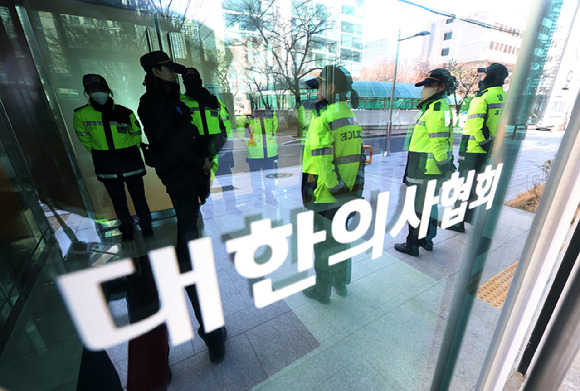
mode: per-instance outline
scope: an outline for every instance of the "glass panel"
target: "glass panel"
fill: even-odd
[[[85,208],[78,190],[78,186],[71,165],[54,120],[55,116],[50,111],[29,50],[15,9],[0,5],[0,16],[2,23],[0,30],[0,38],[3,42],[2,47],[0,82],[0,99],[16,138],[21,149],[42,201],[64,209],[73,210],[78,213],[85,214]],[[49,64],[56,71],[63,71],[59,58]],[[69,90],[62,90],[67,97],[71,96]],[[36,218],[42,223],[43,217]],[[28,111],[31,115],[21,115]]]
[[[84,345],[101,352],[102,366],[85,367],[91,356],[81,359],[76,338],[70,341],[77,354],[61,355],[69,367],[80,372],[79,378],[62,372],[43,372],[53,386],[66,387],[106,373],[117,388],[165,387],[169,368],[173,375],[169,388],[244,389],[429,389],[436,370],[458,276],[474,248],[489,246],[488,260],[472,278],[470,288],[474,302],[460,352],[450,357],[452,389],[472,389],[477,381],[502,305],[487,292],[493,288],[501,298],[508,288],[499,283],[514,270],[533,220],[533,213],[494,200],[496,177],[509,184],[507,199],[516,199],[544,176],[563,134],[542,132],[526,125],[534,94],[509,98],[497,84],[490,135],[472,134],[468,124],[452,127],[458,101],[432,89],[413,86],[437,67],[449,68],[459,83],[473,82],[467,98],[472,98],[483,75],[464,77],[491,62],[503,62],[512,73],[504,88],[508,90],[518,57],[502,50],[489,50],[491,41],[514,47],[533,46],[539,33],[549,42],[557,24],[564,40],[572,19],[560,19],[556,10],[542,32],[531,31],[529,41],[493,25],[497,16],[507,18],[502,24],[524,29],[521,6],[516,16],[490,14],[488,4],[469,5],[465,18],[482,23],[447,23],[449,19],[406,4],[406,12],[393,12],[377,1],[344,1],[317,8],[311,0],[192,2],[177,2],[167,9],[131,2],[63,0],[53,4],[38,0],[24,2],[20,16],[32,24],[29,46],[37,45],[42,55],[33,66],[49,75],[43,87],[57,95],[58,107],[52,114],[65,123],[98,220],[120,219],[124,225],[104,238],[93,231],[88,220],[74,214],[66,220],[79,240],[72,241],[65,261],[55,261],[59,275],[68,264],[87,273],[62,275],[57,281]],[[102,75],[109,86],[116,105],[124,105],[138,115],[142,140],[148,143],[144,196],[154,216],[151,233],[139,185],[119,178],[128,172],[115,173],[117,188],[99,170],[99,156],[116,157],[110,145],[138,131],[126,118],[107,120],[95,98],[89,102],[81,79],[88,73]],[[486,144],[506,130],[500,114],[506,101],[521,102],[519,123],[527,140],[501,163],[516,165],[515,173],[501,174],[497,161],[486,160]],[[480,215],[488,207],[501,216],[494,236],[473,236],[475,224],[459,225],[468,209]],[[162,306],[156,330],[114,338],[110,323],[135,329],[137,322],[153,315]],[[485,163],[472,178],[458,158],[461,144]],[[556,76],[537,80],[546,98],[536,104],[537,110],[564,108],[546,103],[548,92],[559,88]],[[389,38],[389,55],[353,48],[370,39]],[[454,49],[448,53],[456,63],[439,65],[444,37],[452,29]],[[199,70],[178,77],[181,96],[177,95],[172,61]],[[79,278],[111,273],[112,279],[134,272],[132,276],[103,285]],[[547,57],[558,63],[563,51],[524,64],[540,71]],[[92,117],[74,126],[75,109],[84,105]],[[160,48],[171,57],[148,55],[152,66],[141,67],[142,55]],[[89,134],[104,143],[90,152],[81,140]],[[0,361],[0,373],[7,373],[19,360]],[[451,154],[460,170],[451,182]],[[353,78],[361,105],[348,90]],[[140,162],[142,151],[133,149],[132,163]],[[506,138],[497,138],[493,149],[503,148]],[[342,65],[334,75],[325,65]],[[70,327],[51,336],[59,340]],[[478,50],[466,49],[476,39]],[[396,42],[399,27],[405,40]],[[430,80],[448,77],[436,72]],[[469,113],[464,99],[459,110]],[[395,81],[392,111],[390,95]],[[538,199],[538,187],[529,192]],[[92,81],[104,88],[98,77]]]

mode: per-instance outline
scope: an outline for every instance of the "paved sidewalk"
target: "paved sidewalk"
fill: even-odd
[[[346,299],[333,294],[330,305],[323,305],[297,294],[262,309],[255,308],[251,292],[252,281],[242,278],[235,269],[230,256],[225,250],[224,241],[245,231],[249,221],[269,217],[274,225],[291,223],[294,215],[302,210],[300,192],[300,166],[279,169],[278,178],[263,178],[265,189],[273,191],[276,201],[256,199],[251,193],[252,173],[240,173],[228,178],[218,177],[213,186],[233,186],[234,191],[212,193],[212,198],[202,209],[205,222],[205,235],[213,238],[216,263],[228,334],[226,360],[217,366],[209,364],[206,347],[199,338],[171,349],[169,361],[174,376],[169,390],[368,390],[425,390],[429,389],[447,320],[456,279],[470,235],[439,230],[432,253],[421,250],[420,257],[410,257],[394,251],[393,244],[404,239],[406,227],[394,237],[386,234],[383,255],[373,260],[368,252],[352,257],[352,279]],[[50,386],[62,390],[75,389],[74,366],[79,364],[79,344],[64,308],[58,305],[58,320],[53,306],[40,305],[49,288],[57,295],[55,286],[42,280],[35,287],[28,304],[31,317],[45,319],[44,328],[53,331],[53,344],[31,364],[29,355],[19,355],[20,340],[14,340],[10,365],[0,365],[0,379],[24,378],[29,389],[47,389],[39,376],[26,375],[25,371],[40,368],[44,372],[67,379],[65,383]],[[472,312],[451,388],[462,391],[473,389],[501,311],[477,298]],[[504,206],[480,285],[518,260],[534,218],[533,214]],[[107,262],[170,244],[175,236],[174,218],[154,222],[155,238],[122,244],[117,238],[100,238],[89,220],[72,215],[66,221],[80,240],[99,243],[107,252],[93,252],[92,261],[96,264]],[[530,131],[524,142],[508,192],[508,199],[527,189],[541,173],[539,166],[556,155],[562,134]],[[403,152],[386,157],[376,156],[366,171],[365,199],[369,200],[380,191],[390,191],[389,220],[398,215],[399,201],[405,189],[401,182],[407,154]],[[127,344],[121,344],[107,351],[126,387]],[[275,285],[295,276],[296,265],[288,261],[272,276]],[[127,308],[125,299],[111,302],[112,313],[119,324],[127,323]],[[61,227],[56,234],[65,254],[71,243]],[[567,380],[566,390],[574,390],[574,381]],[[198,326],[190,307],[190,316],[195,330]],[[59,271],[46,270],[48,276],[63,272]],[[61,367],[65,362],[69,367],[65,373]],[[265,255],[259,248],[256,255]],[[570,375],[578,376],[578,370]]]

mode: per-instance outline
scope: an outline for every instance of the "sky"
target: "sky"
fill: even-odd
[[[418,7],[403,3],[397,0],[366,0],[364,32],[365,42],[380,39],[388,39],[393,43],[389,45],[390,56],[394,56],[398,29],[401,29],[401,38],[410,36],[427,29],[430,22],[436,19],[438,15]],[[429,8],[453,14],[458,16],[467,17],[478,11],[489,10],[506,15],[510,18],[527,18],[530,8],[537,0],[439,0],[435,2],[431,0],[409,0],[415,3],[423,5]],[[400,54],[401,58],[412,58],[414,53],[420,52],[422,38],[418,37],[401,43]]]
[[[380,38],[389,38],[390,34],[400,28],[404,31],[409,30],[410,35],[414,34],[413,25],[422,24],[434,19],[437,15],[417,7],[395,0],[366,0],[366,6],[365,25],[368,31]],[[413,2],[433,9],[466,17],[475,12],[483,10],[491,10],[499,13],[511,15],[521,18],[524,14],[527,18],[531,6],[538,0],[487,0],[483,1],[465,0],[439,0],[435,2],[428,0],[410,0]]]

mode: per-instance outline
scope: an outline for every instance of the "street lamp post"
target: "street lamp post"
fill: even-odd
[[[382,156],[390,156],[390,145],[392,129],[392,119],[394,100],[397,71],[400,42],[404,40],[410,39],[419,36],[425,36],[431,33],[428,31],[422,31],[414,35],[404,38],[400,38],[400,28],[398,34],[396,54],[395,61],[394,74],[390,99],[389,112],[389,118],[387,126],[387,130],[385,138],[385,149]]]

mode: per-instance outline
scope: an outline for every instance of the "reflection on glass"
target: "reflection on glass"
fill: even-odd
[[[107,349],[107,353],[124,388],[140,376],[145,379],[138,352],[145,351],[166,378],[174,373],[168,388],[249,389],[260,384],[277,389],[335,388],[365,380],[367,388],[424,390],[430,387],[450,309],[449,302],[466,252],[484,242],[472,238],[473,227],[467,223],[464,234],[440,228],[430,252],[420,251],[419,258],[392,249],[408,235],[393,228],[401,218],[407,192],[400,180],[408,174],[405,132],[419,125],[424,97],[414,84],[429,77],[429,71],[442,67],[457,80],[457,94],[442,99],[439,113],[447,133],[440,129],[425,135],[425,145],[439,137],[446,140],[446,153],[457,157],[486,147],[501,112],[486,118],[476,108],[479,77],[476,68],[488,68],[491,63],[503,63],[512,74],[507,78],[506,91],[514,77],[513,71],[522,43],[522,8],[515,17],[506,11],[499,17],[487,6],[464,4],[465,9],[438,14],[407,4],[391,9],[378,1],[250,0],[181,3],[86,1],[69,0],[53,5],[30,0],[21,9],[30,19],[45,62],[52,83],[44,86],[56,92],[61,113],[69,113],[86,101],[81,81],[84,74],[101,74],[115,93],[115,103],[139,109],[137,118],[144,130],[143,141],[150,146],[144,186],[151,210],[164,217],[153,221],[154,237],[147,241],[135,240],[130,248],[123,246],[123,253],[132,256],[176,244],[181,272],[191,271],[187,242],[203,236],[211,240],[229,339],[221,329],[211,337],[205,332],[195,285],[185,289],[192,307],[186,315],[197,330],[195,339],[169,349],[165,331]],[[480,286],[516,262],[534,216],[496,203],[491,208],[501,215],[495,236],[490,238],[488,262],[480,271],[481,283],[469,288],[475,297]],[[472,389],[482,365],[500,309],[474,298],[473,329],[466,329],[454,379],[458,389]],[[561,136],[526,130],[526,149],[513,149],[503,164],[521,159],[514,171],[500,174],[511,197],[526,189],[523,177],[537,175],[536,166],[553,157]],[[413,32],[427,29],[431,35],[414,39],[401,51],[393,104],[392,155],[363,165],[362,145],[383,151],[393,76],[396,29],[413,25]],[[95,173],[92,158],[73,133],[72,118],[64,117],[96,213],[92,218],[111,220],[119,216]],[[254,249],[248,257],[259,270],[287,243],[287,257],[277,261],[275,270],[257,276],[240,267],[237,250]],[[280,293],[302,281],[316,281],[314,287],[256,309],[262,286]],[[135,318],[135,304],[143,295],[133,293],[109,303],[115,318]],[[344,203],[342,197],[359,197],[361,208],[372,208],[369,221],[359,212],[339,217],[333,228],[334,215]],[[347,253],[347,259],[332,265],[328,258],[369,242],[383,229],[377,258],[368,251]],[[520,98],[524,103],[516,123],[524,125],[539,83],[534,79]],[[353,92],[335,78],[320,73],[330,64],[351,74]],[[312,247],[303,252],[304,214],[313,211]],[[267,231],[251,229],[265,225],[291,233],[271,242]],[[374,225],[379,194],[383,194],[386,224]],[[472,120],[483,122],[490,131],[488,138],[470,130]],[[144,66],[142,55],[164,52],[163,59]],[[325,104],[308,82],[320,77]],[[371,227],[354,241],[345,240],[358,226]],[[438,221],[433,213],[432,226],[443,220],[447,206],[441,201]],[[76,381],[55,370],[63,386]],[[364,178],[364,186],[353,196],[354,181]],[[305,255],[313,255],[312,266],[300,263]],[[546,24],[542,37],[554,29],[556,14],[553,23]],[[545,41],[537,41],[543,57],[547,57]],[[179,79],[180,63],[191,73]],[[433,150],[414,151],[429,159]],[[147,299],[158,300],[149,285]],[[497,139],[494,152],[506,141]],[[102,243],[104,249],[119,239]],[[79,365],[80,350],[73,357]]]

